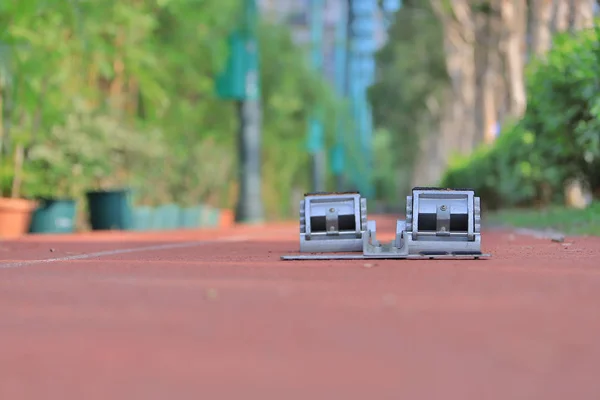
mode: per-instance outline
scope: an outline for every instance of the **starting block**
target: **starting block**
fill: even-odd
[[[471,259],[487,258],[491,256],[481,252],[481,215],[480,198],[470,189],[417,188],[412,189],[412,195],[407,197],[406,210],[406,220],[398,220],[396,225],[395,240],[385,244],[379,242],[376,237],[376,221],[367,221],[366,199],[361,198],[359,193],[328,193],[307,195],[301,203],[300,220],[300,252],[305,254],[281,256],[283,260],[368,259]]]

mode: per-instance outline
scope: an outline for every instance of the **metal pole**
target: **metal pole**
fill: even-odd
[[[257,8],[254,0],[245,0],[245,15],[247,27],[245,34],[247,62],[245,74],[245,96],[237,102],[240,127],[238,137],[239,162],[238,173],[240,184],[238,202],[236,209],[236,222],[257,223],[263,220],[262,186],[261,177],[261,144],[262,112],[260,100],[260,87],[258,57],[258,48],[255,29],[257,17]]]
[[[238,173],[240,185],[240,189],[238,203],[236,213],[236,221],[250,223],[263,221],[262,193],[261,188],[261,173],[260,169],[261,163],[260,151],[261,147],[261,109],[259,100],[249,99],[238,102],[238,112],[240,123],[240,129],[238,137],[239,163]]]
[[[345,89],[346,96],[350,96],[352,92],[352,71],[351,67],[353,58],[353,39],[352,24],[354,20],[353,5],[353,0],[347,0],[346,19],[346,47],[347,51],[346,62]]]

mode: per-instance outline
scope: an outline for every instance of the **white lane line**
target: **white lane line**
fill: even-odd
[[[12,262],[0,262],[0,269],[16,268],[34,265],[77,260],[97,258],[105,256],[110,256],[138,252],[143,252],[192,247],[222,242],[237,242],[249,240],[249,238],[245,236],[236,236],[232,237],[219,239],[178,243],[171,243],[160,245],[138,247],[122,249],[108,250],[62,257]]]

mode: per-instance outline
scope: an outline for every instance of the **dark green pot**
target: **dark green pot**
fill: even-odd
[[[121,190],[99,191],[90,192],[86,193],[88,203],[90,224],[93,230],[130,230],[132,227],[132,212],[130,202],[130,192],[126,188]]]
[[[33,212],[29,231],[32,233],[71,233],[75,231],[76,208],[76,201],[69,199],[59,199],[44,198],[38,199],[39,203],[38,208]]]

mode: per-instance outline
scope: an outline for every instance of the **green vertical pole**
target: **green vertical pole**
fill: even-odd
[[[314,109],[309,121],[308,130],[308,150],[311,155],[312,166],[311,170],[312,174],[313,191],[318,192],[325,190],[325,165],[324,142],[324,132],[322,111],[318,109]],[[312,65],[315,71],[321,71],[323,62],[322,58],[323,20],[323,0],[310,0],[310,17],[311,57]]]
[[[340,1],[341,6],[336,25],[335,36],[335,84],[337,93],[341,97],[347,95],[346,86],[347,32],[347,21],[348,15],[347,8],[344,1]],[[338,111],[336,118],[335,144],[331,153],[331,169],[335,178],[335,183],[337,191],[343,191],[345,186],[344,177],[345,150],[344,145],[344,119],[342,113]]]

